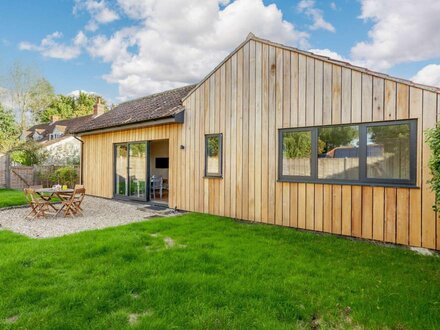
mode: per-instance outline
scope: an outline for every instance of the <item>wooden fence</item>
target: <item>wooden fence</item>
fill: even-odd
[[[3,188],[7,187],[7,183],[9,182],[9,177],[8,179],[9,174],[8,170],[9,164],[9,156],[6,154],[0,154],[0,188]]]
[[[0,155],[0,188],[21,189],[36,185],[41,185],[45,187],[50,187],[55,184],[59,183],[52,175],[55,171],[64,166],[52,166],[54,165],[40,166],[36,165],[32,166],[22,166],[9,163],[9,158],[6,158],[6,162]],[[78,175],[78,181],[79,179],[80,169],[79,165],[74,167]]]
[[[367,162],[367,173],[368,177],[372,177],[379,178],[383,177],[388,178],[400,178],[404,179],[409,177],[409,161],[392,154],[379,157],[368,157]],[[319,178],[334,179],[343,179],[354,180],[358,179],[359,171],[359,158],[351,157],[353,158],[318,158],[318,174]],[[283,174],[288,175],[295,175],[306,176],[310,175],[310,159],[306,158],[297,158],[289,159],[283,158]]]

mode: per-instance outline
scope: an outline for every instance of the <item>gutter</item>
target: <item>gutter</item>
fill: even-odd
[[[99,129],[94,129],[87,131],[80,132],[74,133],[79,136],[95,134],[102,133],[111,132],[130,129],[147,127],[161,125],[165,124],[180,123],[184,123],[184,110],[172,116],[160,118],[161,119],[156,119],[129,124],[123,124]]]
[[[82,186],[83,182],[83,149],[84,141],[82,140],[74,134],[73,137],[80,142],[81,142],[80,160],[80,183]]]

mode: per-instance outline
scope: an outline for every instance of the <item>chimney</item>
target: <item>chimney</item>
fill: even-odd
[[[104,104],[101,103],[101,97],[98,96],[96,99],[96,103],[93,108],[94,110],[94,117],[100,116],[101,115],[105,112],[105,108]]]
[[[52,115],[52,120],[51,118],[52,123],[56,122],[60,120],[60,116],[58,115]]]

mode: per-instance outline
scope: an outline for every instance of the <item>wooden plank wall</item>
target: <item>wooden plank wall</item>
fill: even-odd
[[[177,145],[184,144],[185,150],[177,150],[177,167],[175,179],[179,187],[170,204],[184,210],[202,212],[242,219],[408,245],[440,249],[440,225],[431,207],[435,197],[426,183],[429,178],[428,161],[430,152],[423,140],[423,131],[433,126],[440,117],[440,96],[432,92],[367,74],[258,41],[250,40],[231,57],[185,100],[186,114],[184,129],[180,130],[177,137]],[[279,128],[403,119],[418,118],[417,188],[402,188],[277,182],[277,132]],[[204,135],[208,133],[223,133],[224,147],[223,179],[204,178]]]
[[[178,141],[182,130],[182,124],[171,124],[166,125],[112,132],[90,135],[86,135],[81,137],[84,142],[83,151],[83,166],[84,184],[87,190],[87,194],[109,198],[113,198],[113,143],[154,140],[169,139],[169,146],[170,160],[179,159],[177,156],[180,145]],[[177,172],[178,166],[184,166],[184,162],[180,163],[171,161],[169,171],[169,183],[170,187],[177,186]],[[183,200],[176,198],[182,196],[181,192],[171,189],[169,199],[170,205],[181,204]]]
[[[427,166],[430,152],[424,141],[423,131],[434,126],[440,118],[440,95],[401,83],[377,77],[268,44],[250,40],[231,57],[185,100],[185,125],[175,124],[82,136],[84,142],[84,181],[89,194],[111,198],[113,193],[113,143],[165,139],[170,140],[170,207],[231,217],[235,218],[408,245],[440,249],[440,224],[431,207],[434,197],[427,182],[430,176]],[[277,132],[279,128],[405,119],[418,119],[417,188],[401,188],[277,182],[278,143]],[[223,133],[224,144],[223,179],[204,178],[204,133]]]

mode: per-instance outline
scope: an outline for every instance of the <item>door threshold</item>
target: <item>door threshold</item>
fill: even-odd
[[[155,206],[165,208],[169,208],[168,204],[167,202],[153,201],[150,201],[146,202],[146,205],[151,206]]]
[[[147,201],[146,200],[130,198],[125,196],[113,196],[113,198],[112,199],[117,201],[124,202],[130,202],[138,204],[143,203],[147,203]]]

